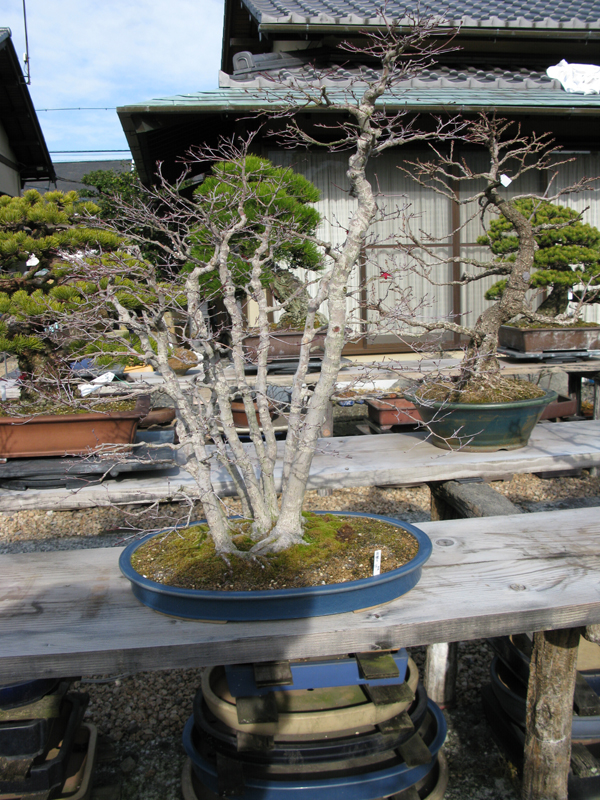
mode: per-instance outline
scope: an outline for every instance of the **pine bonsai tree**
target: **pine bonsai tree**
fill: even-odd
[[[320,198],[319,190],[303,176],[287,168],[277,167],[266,159],[253,155],[247,155],[242,163],[234,161],[220,162],[213,166],[211,173],[193,194],[198,205],[211,208],[211,213],[218,216],[220,225],[230,223],[241,210],[232,204],[239,191],[243,174],[249,191],[243,207],[246,220],[244,228],[232,236],[230,243],[230,255],[234,282],[242,286],[249,278],[252,260],[260,243],[260,237],[264,230],[264,210],[269,208],[271,214],[276,214],[281,225],[289,225],[290,236],[283,239],[273,233],[271,239],[272,257],[263,270],[261,281],[286,309],[277,327],[303,329],[308,311],[309,297],[306,285],[289,270],[299,268],[310,271],[319,271],[322,267],[322,255],[315,243],[306,237],[315,237],[321,217],[314,205]],[[193,252],[196,258],[210,258],[211,232],[201,228],[196,234]],[[216,270],[205,278],[207,291],[213,293],[219,289],[219,278]],[[315,324],[320,327],[326,321],[322,315],[317,314]]]
[[[105,254],[117,250],[122,239],[115,233],[90,227],[85,220],[98,212],[98,207],[91,203],[81,203],[76,192],[50,192],[44,195],[30,189],[21,197],[0,196],[0,352],[18,355],[20,367],[26,372],[36,372],[56,356],[57,347],[54,335],[57,331],[57,319],[64,325],[69,311],[80,310],[85,303],[86,296],[94,292],[94,286],[81,279],[73,281],[71,255],[88,249]]]
[[[567,313],[570,298],[582,305],[600,302],[600,230],[583,222],[580,214],[571,208],[536,199],[528,198],[515,200],[514,205],[517,210],[531,221],[536,230],[535,239],[537,246],[533,261],[534,270],[530,282],[530,288],[549,289],[547,297],[537,308],[537,313],[552,317]],[[499,261],[513,261],[518,248],[518,238],[514,227],[505,216],[501,216],[490,223],[488,234],[477,239],[480,244],[488,244]],[[501,296],[507,280],[500,280],[486,292],[485,299],[496,300]]]

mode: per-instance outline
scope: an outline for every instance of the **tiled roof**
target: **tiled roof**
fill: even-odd
[[[597,0],[533,0],[529,3],[522,0],[498,0],[491,4],[483,0],[431,0],[427,5],[421,5],[421,12],[428,15],[435,15],[452,25],[460,24],[468,28],[528,28],[541,29],[562,28],[568,30],[600,28],[600,5]],[[381,24],[379,10],[382,4],[379,0],[241,0],[260,25],[275,24],[367,26]],[[387,16],[403,21],[414,11],[417,4],[406,5],[396,0],[389,0],[386,9]]]
[[[600,95],[584,95],[538,90],[523,91],[488,89],[439,88],[435,89],[410,89],[398,91],[384,95],[378,103],[389,110],[402,109],[421,111],[440,111],[472,113],[488,109],[497,109],[504,113],[535,113],[540,114],[567,113],[572,110],[587,113],[600,114]],[[148,113],[199,113],[251,111],[261,109],[275,109],[286,104],[292,92],[283,90],[266,92],[254,89],[228,88],[216,91],[196,93],[156,99],[116,109],[121,116]],[[342,102],[347,98],[343,90],[329,92],[331,100]],[[298,104],[304,107],[303,96],[297,95]]]
[[[219,88],[273,88],[275,84],[325,86],[340,89],[375,79],[379,71],[369,66],[338,65],[332,63],[315,65],[302,63],[301,58],[288,59],[288,63],[280,68],[268,69],[257,59],[256,69],[251,68],[251,54],[242,53],[234,57],[234,67],[238,58],[250,68],[235,71],[231,76],[221,72],[219,79]],[[544,72],[525,69],[482,68],[466,65],[457,67],[439,66],[430,70],[425,69],[417,76],[398,82],[397,87],[403,89],[454,89],[563,91],[560,82],[549,78]]]

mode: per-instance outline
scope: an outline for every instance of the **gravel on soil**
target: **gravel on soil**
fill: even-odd
[[[200,669],[122,675],[84,676],[80,688],[91,695],[86,717],[99,727],[99,749],[93,800],[181,800],[180,776],[185,757],[180,739],[186,719],[191,714],[193,698],[200,683]],[[488,681],[492,653],[485,640],[460,643],[456,708],[445,712],[450,731],[444,748],[451,772],[446,800],[518,800],[514,769],[505,761],[494,744],[480,705],[479,688]],[[156,508],[124,507],[55,512],[33,511],[0,514],[0,553],[71,549],[75,547],[124,546],[138,528],[157,527]],[[418,524],[429,519],[429,490],[425,487],[408,488],[376,487],[334,491],[325,498],[312,491],[307,493],[305,507],[309,509],[363,511],[388,515]],[[581,476],[543,480],[533,475],[517,475],[510,481],[493,483],[494,487],[527,512],[582,503],[600,505],[600,479],[583,470]],[[175,505],[160,506],[160,525],[176,523],[182,508]],[[411,649],[421,669],[424,662],[424,648]],[[186,510],[192,520],[201,516],[199,509]],[[231,512],[236,512],[236,502],[230,501]]]

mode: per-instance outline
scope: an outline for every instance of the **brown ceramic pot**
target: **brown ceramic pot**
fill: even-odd
[[[568,328],[522,328],[514,326],[502,325],[499,329],[499,346],[526,353],[579,350],[579,351],[600,349],[600,326]]]
[[[12,417],[0,417],[0,458],[61,456],[74,455],[89,455],[107,445],[132,444],[139,420],[148,414],[150,406],[150,396],[143,395],[138,398],[135,408],[129,411],[103,412],[63,415],[41,415],[28,418]]]
[[[367,399],[369,418],[380,426],[407,424],[415,424],[421,420],[420,415],[413,403],[402,397],[395,398]]]
[[[233,420],[236,427],[245,428],[249,427],[248,419],[243,402],[239,401],[231,401],[231,407]],[[270,407],[269,411],[271,419],[277,416],[277,412]],[[256,403],[253,404],[256,412],[257,423],[260,425],[260,421],[258,413],[258,408]]]
[[[279,360],[298,359],[304,331],[292,330],[275,330],[270,335],[268,362]],[[258,335],[245,336],[243,343],[245,353],[251,362],[256,362],[258,358],[258,350],[260,339]],[[315,333],[310,352],[311,358],[322,358],[324,353],[324,342],[327,331],[322,330]]]

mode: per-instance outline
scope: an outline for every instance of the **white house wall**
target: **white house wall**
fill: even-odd
[[[4,163],[0,159],[0,194],[6,194],[12,196],[19,196],[21,189],[20,172]],[[17,160],[10,146],[9,141],[4,128],[0,122],[0,155],[15,164]]]
[[[408,260],[404,252],[395,248],[394,243],[401,238],[401,216],[409,214],[411,227],[417,235],[429,234],[437,262],[430,273],[438,283],[450,282],[452,274],[452,221],[450,200],[430,190],[420,187],[396,167],[403,163],[399,151],[390,151],[371,161],[369,171],[375,190],[379,192],[378,203],[384,216],[373,227],[368,241],[363,268],[367,279],[367,298],[371,307],[378,302],[388,310],[407,296],[408,287],[420,319],[450,318],[452,314],[452,288],[448,285],[433,285],[423,277],[407,271]],[[322,193],[317,207],[324,218],[318,233],[327,241],[340,245],[345,235],[344,226],[356,207],[356,201],[348,194],[347,153],[299,152],[273,150],[264,154],[277,165],[291,166],[310,180]],[[463,259],[491,260],[491,253],[487,247],[477,244],[477,238],[485,232],[475,203],[461,207],[461,221],[469,220],[460,233],[460,254]],[[461,320],[470,325],[490,305],[483,295],[498,278],[492,277],[461,287]],[[584,175],[600,175],[600,158],[597,153],[587,156],[578,155],[576,163],[561,168],[558,186],[569,185]],[[502,191],[507,199],[528,192],[543,193],[548,177],[531,171]],[[578,210],[589,207],[584,220],[600,228],[600,199],[595,192],[568,197],[562,202]],[[349,284],[348,310],[352,328],[358,332],[360,328],[361,279],[358,266]],[[368,314],[369,333],[383,335],[380,341],[390,343],[393,332],[401,339],[401,326],[394,327],[389,318],[378,331],[379,314],[371,309]],[[469,154],[466,159],[473,170],[482,172],[489,163],[486,156]],[[478,188],[476,184],[469,184],[460,195],[465,198]],[[463,263],[460,271],[477,271]],[[590,311],[587,318],[596,319],[597,311]],[[408,331],[404,325],[403,332],[417,333],[415,327]],[[411,154],[405,158],[415,160],[418,154]],[[487,213],[485,225],[492,217]]]

